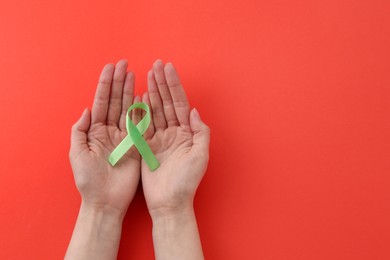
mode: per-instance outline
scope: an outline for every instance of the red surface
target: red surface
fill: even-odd
[[[197,193],[196,210],[206,259],[371,259],[390,259],[390,1],[330,1],[288,0],[266,1],[253,0],[229,1],[156,1],[58,1],[41,1],[0,1],[0,146],[0,259],[61,259],[65,253],[77,215],[80,199],[75,187],[68,159],[70,128],[86,106],[90,107],[100,71],[105,63],[127,57],[131,69],[135,72],[137,93],[146,90],[146,72],[156,58],[173,62],[178,69],[192,105],[196,106],[212,130],[211,159],[208,171]],[[124,222],[119,259],[153,259],[151,224],[142,194],[139,190]]]

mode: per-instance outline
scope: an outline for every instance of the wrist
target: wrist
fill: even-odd
[[[120,241],[122,226],[122,222],[123,218],[119,215],[110,210],[98,207],[93,207],[83,202],[82,202],[73,234],[65,259],[116,259],[118,249]]]
[[[190,207],[172,210],[171,207],[168,211],[164,210],[163,214],[156,214],[152,217],[153,227],[153,240],[156,259],[204,259],[194,210],[192,206]]]
[[[169,234],[173,234],[181,230],[185,226],[192,223],[196,223],[196,219],[194,210],[191,204],[186,207],[160,209],[152,213],[151,214],[153,226],[153,236],[165,235]]]
[[[80,208],[80,212],[84,215],[88,215],[90,217],[98,217],[98,216],[102,218],[102,220],[104,219],[117,222],[122,222],[124,217],[126,213],[122,210],[106,205],[104,205],[93,203],[86,202],[85,200],[82,200]]]
[[[80,208],[80,210],[77,222],[81,224],[82,228],[87,232],[89,231],[94,234],[98,234],[102,235],[102,239],[106,238],[108,239],[112,238],[116,240],[121,231],[123,219],[122,214],[115,210],[109,208],[103,207],[98,207],[86,204],[82,201]]]
[[[194,214],[194,210],[192,200],[191,202],[179,204],[180,205],[175,205],[158,207],[149,209],[149,213],[152,219],[152,221],[162,219],[169,218],[173,218],[191,215],[192,214]]]

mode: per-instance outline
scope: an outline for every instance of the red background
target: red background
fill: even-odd
[[[104,1],[49,0],[33,1],[2,1],[0,5],[0,159],[0,259],[60,259],[64,256],[77,216],[80,198],[75,187],[68,159],[70,128],[86,106],[91,106],[99,73],[104,64],[126,58],[136,75],[136,93],[146,90],[146,73],[156,58],[175,63],[192,104],[212,129],[211,158],[208,171],[198,191],[195,204],[206,259],[390,259],[390,65],[390,1],[364,1],[255,0],[147,1],[108,0]],[[153,259],[151,224],[142,193],[138,191],[124,222],[119,259]]]

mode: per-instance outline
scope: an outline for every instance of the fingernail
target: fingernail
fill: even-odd
[[[193,114],[196,119],[201,120],[200,115],[196,108],[193,109]]]
[[[161,66],[163,63],[161,59],[157,59],[154,63],[153,66],[156,67]]]
[[[118,64],[121,63],[125,63],[127,65],[128,64],[128,60],[126,59],[122,59],[120,60],[119,60]]]
[[[148,79],[154,79],[154,73],[152,69],[150,69],[147,74]]]
[[[134,73],[132,71],[128,71],[127,73],[127,77],[132,78],[134,77]]]
[[[172,75],[176,73],[176,71],[172,63],[170,62],[166,64],[164,70],[165,68],[165,73],[167,73],[167,75]]]

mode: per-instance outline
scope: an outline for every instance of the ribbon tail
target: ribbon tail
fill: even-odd
[[[133,144],[133,142],[130,137],[131,136],[127,135],[108,157],[108,160],[111,165],[114,166],[122,157],[130,148]]]
[[[153,171],[157,169],[160,165],[158,161],[155,156],[151,150],[149,146],[136,127],[135,126],[131,128],[130,134],[132,139],[135,145],[142,157],[145,161],[151,171]]]
[[[149,126],[151,120],[149,107],[146,103],[138,102],[130,106],[127,112],[126,122],[126,126],[128,134],[109,156],[108,159],[109,162],[113,167],[131,147],[134,144],[145,161],[151,171],[153,171],[159,167],[160,165],[158,161],[145,140],[142,136],[145,132]],[[131,120],[129,114],[131,110],[137,108],[143,109],[146,113],[145,117],[135,126]]]

